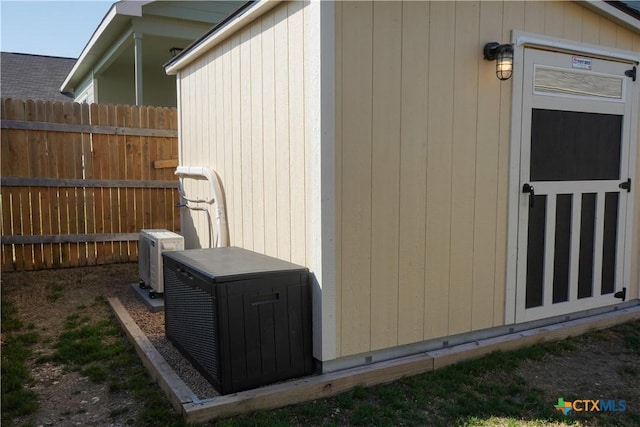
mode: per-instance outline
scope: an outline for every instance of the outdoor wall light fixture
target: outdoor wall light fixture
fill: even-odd
[[[489,61],[496,60],[496,76],[501,80],[507,80],[512,76],[513,66],[513,56],[514,54],[513,45],[509,44],[501,44],[497,42],[492,42],[485,44],[483,51],[484,55],[484,59]]]

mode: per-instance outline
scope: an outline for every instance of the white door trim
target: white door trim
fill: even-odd
[[[640,63],[640,54],[633,52],[616,49],[590,44],[555,38],[531,33],[514,31],[512,39],[516,47],[526,46],[531,47],[539,47],[558,52],[564,52],[577,53],[597,57],[604,59],[612,59],[619,62]]]
[[[640,53],[606,48],[601,46],[554,38],[532,33],[512,31],[512,40],[514,47],[514,59],[512,82],[511,126],[507,218],[507,242],[505,282],[505,324],[514,324],[516,320],[516,297],[517,275],[519,213],[522,200],[520,185],[521,145],[523,109],[524,54],[525,47],[540,47],[547,50],[582,55],[588,55],[628,62],[637,65],[640,61]],[[633,223],[634,201],[630,196],[626,208],[626,217],[627,231],[624,246],[626,250],[624,266],[624,282],[630,286],[640,286],[631,282],[631,258],[632,236],[636,231],[632,229]],[[631,141],[638,141],[638,121],[640,97],[638,89],[640,85],[636,81],[630,90],[631,118],[634,122],[630,125]],[[628,175],[632,177],[636,176],[636,161],[630,161],[628,167]],[[636,159],[638,154],[638,144],[631,144],[630,159]]]

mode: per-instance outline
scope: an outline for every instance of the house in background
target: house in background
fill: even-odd
[[[1,76],[0,81],[1,98],[6,98],[54,101],[60,101],[64,102],[73,100],[73,96],[69,94],[62,94],[59,89],[61,84],[72,68],[76,60],[72,58],[57,57],[19,53],[1,52],[0,63]]]
[[[163,66],[175,53],[184,48],[239,7],[245,1],[131,1],[127,0],[114,3],[86,45],[76,63],[60,83],[59,91],[73,94],[77,102],[164,106],[176,107],[176,96],[175,77],[166,75]]]
[[[224,188],[230,244],[307,266],[313,274],[314,354],[325,372],[440,349],[452,345],[601,313],[636,308],[640,302],[640,166],[639,142],[640,82],[636,73],[640,60],[640,19],[603,1],[389,2],[257,2],[198,41],[167,64],[167,73],[177,76],[179,100],[179,165],[215,169]],[[209,228],[206,214],[182,209],[182,230],[187,248],[207,247]],[[183,185],[192,198],[207,199],[206,186],[196,179]],[[513,63],[484,59],[492,56],[493,41]]]

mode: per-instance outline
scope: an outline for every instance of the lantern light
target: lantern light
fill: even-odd
[[[489,61],[496,60],[496,76],[501,80],[507,80],[512,76],[513,68],[513,58],[514,54],[513,45],[509,44],[501,44],[497,42],[492,42],[485,44],[483,51],[484,55],[484,59]]]

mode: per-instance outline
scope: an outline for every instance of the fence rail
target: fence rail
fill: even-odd
[[[178,195],[175,190],[177,183],[171,166],[177,163],[177,121],[175,109],[151,107],[123,106],[1,99],[1,158],[0,205],[2,213],[0,220],[2,252],[2,271],[24,270],[101,264],[137,260],[137,233],[144,228],[162,228],[179,231]]]

